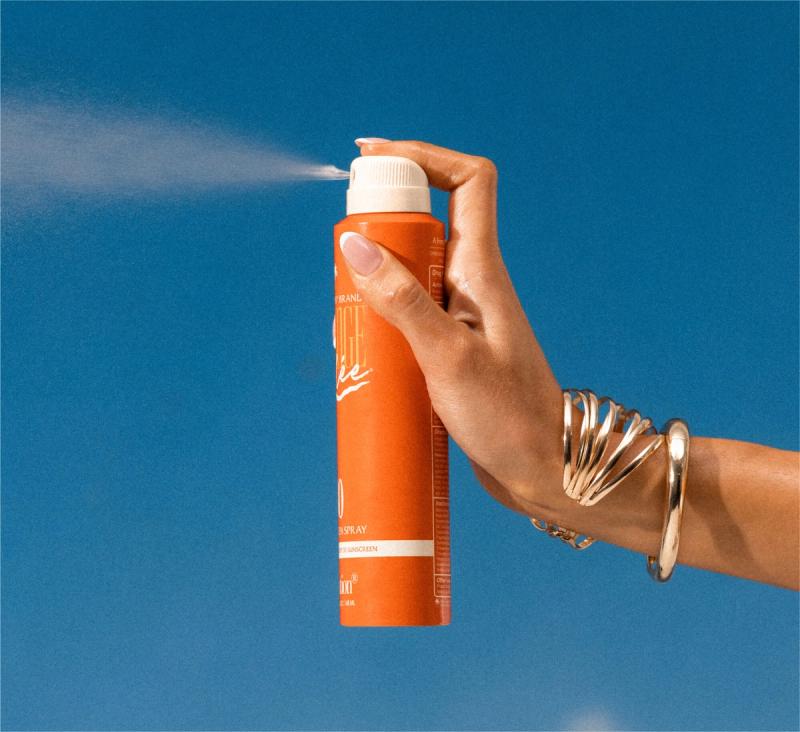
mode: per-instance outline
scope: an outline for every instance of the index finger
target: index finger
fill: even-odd
[[[450,241],[453,246],[462,238],[466,238],[485,250],[497,248],[496,202],[497,186],[497,171],[492,161],[485,157],[470,155],[420,141],[394,141],[383,143],[363,143],[360,147],[362,155],[397,155],[416,161],[425,171],[432,186],[450,192]]]

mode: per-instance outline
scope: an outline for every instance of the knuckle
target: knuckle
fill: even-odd
[[[474,160],[475,171],[477,175],[484,177],[488,180],[496,180],[498,175],[497,167],[492,160],[486,157],[476,156]]]
[[[392,312],[406,314],[417,312],[423,309],[427,294],[416,280],[405,280],[387,294],[387,304]]]

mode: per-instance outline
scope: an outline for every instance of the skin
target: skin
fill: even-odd
[[[446,256],[445,285],[448,298],[446,311],[437,305],[414,277],[389,251],[374,242],[382,256],[372,272],[362,275],[349,263],[350,276],[367,304],[405,335],[424,375],[433,406],[454,440],[468,457],[480,482],[495,499],[514,511],[572,529],[643,554],[658,555],[666,500],[663,448],[598,503],[587,508],[568,498],[562,490],[563,395],[523,310],[501,256],[496,225],[497,170],[491,160],[416,141],[382,141],[358,140],[362,155],[395,155],[413,159],[426,171],[431,185],[449,192],[450,235]],[[798,453],[738,441],[692,436],[678,563],[794,589],[800,584],[798,553],[799,468]],[[638,454],[640,443],[630,448]]]

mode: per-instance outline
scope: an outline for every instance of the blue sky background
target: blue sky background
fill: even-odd
[[[344,215],[344,182],[114,199],[75,198],[3,217],[2,713],[4,729],[578,729],[795,729],[798,725],[798,600],[795,593],[681,567],[666,587],[650,581],[643,557],[604,544],[578,555],[548,539],[485,495],[457,449],[451,459],[454,624],[440,629],[345,629],[338,626],[334,375],[331,226]],[[796,450],[798,438],[797,4],[2,4],[3,92],[197,119],[323,162],[348,166],[358,134],[423,139],[495,159],[500,171],[499,229],[506,261],[526,310],[561,382],[614,395],[660,421],[685,416],[695,434],[725,436]],[[438,194],[435,213],[445,216],[446,199]]]

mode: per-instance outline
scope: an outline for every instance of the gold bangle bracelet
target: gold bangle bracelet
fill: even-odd
[[[667,492],[667,506],[663,524],[661,544],[658,557],[648,556],[647,561],[648,572],[655,581],[664,583],[670,579],[677,561],[685,491],[688,473],[689,445],[690,439],[688,426],[683,420],[673,419],[668,422],[662,431],[666,438],[667,474],[666,478]]]

